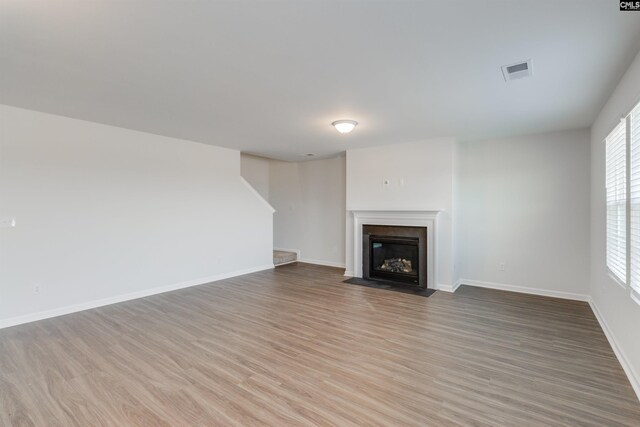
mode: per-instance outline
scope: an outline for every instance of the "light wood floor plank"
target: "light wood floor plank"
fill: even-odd
[[[462,286],[455,294],[439,292],[428,298],[345,284],[340,269],[297,263],[267,271],[15,327],[0,331],[0,425],[13,426],[365,426],[640,426],[640,404],[592,312],[586,303]]]

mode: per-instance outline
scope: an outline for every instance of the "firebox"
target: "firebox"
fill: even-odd
[[[377,278],[406,283],[422,287],[427,287],[427,255],[426,251],[427,241],[427,227],[368,225],[363,225],[363,278],[372,279]]]

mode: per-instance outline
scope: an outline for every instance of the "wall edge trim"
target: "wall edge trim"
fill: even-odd
[[[528,294],[580,301],[585,302],[589,302],[590,296],[586,294],[573,293],[569,292],[549,290],[540,288],[529,287],[493,282],[482,281],[470,279],[459,279],[460,285],[465,285],[484,288],[509,291]]]
[[[0,319],[0,329],[2,329],[10,327],[65,315],[137,299],[208,283],[274,268],[273,263],[259,266],[211,276],[143,290],[79,303],[56,308],[4,319]]]
[[[306,263],[310,264],[326,266],[340,268],[345,268],[345,264],[337,262],[320,260],[311,259],[303,258],[298,258],[298,261],[302,263]]]
[[[635,371],[632,365],[628,361],[628,359],[622,348],[619,344],[612,331],[606,322],[604,317],[599,310],[593,298],[589,297],[588,303],[604,333],[627,377],[640,402],[640,377]]]

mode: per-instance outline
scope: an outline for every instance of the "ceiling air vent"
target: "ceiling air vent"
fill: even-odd
[[[508,65],[502,66],[502,70],[505,81],[508,81],[528,77],[532,75],[532,67],[531,60],[524,61]]]

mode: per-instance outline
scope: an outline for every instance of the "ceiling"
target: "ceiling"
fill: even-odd
[[[640,13],[619,12],[617,2],[600,0],[366,1],[180,1],[114,0],[66,1],[0,0],[0,103],[236,149],[282,160],[304,160],[306,152],[327,157],[351,148],[416,141],[444,135],[469,140],[588,127],[640,47]],[[533,77],[505,83],[500,66],[532,58]],[[355,119],[361,123],[352,134],[341,135],[329,125],[336,119]]]

